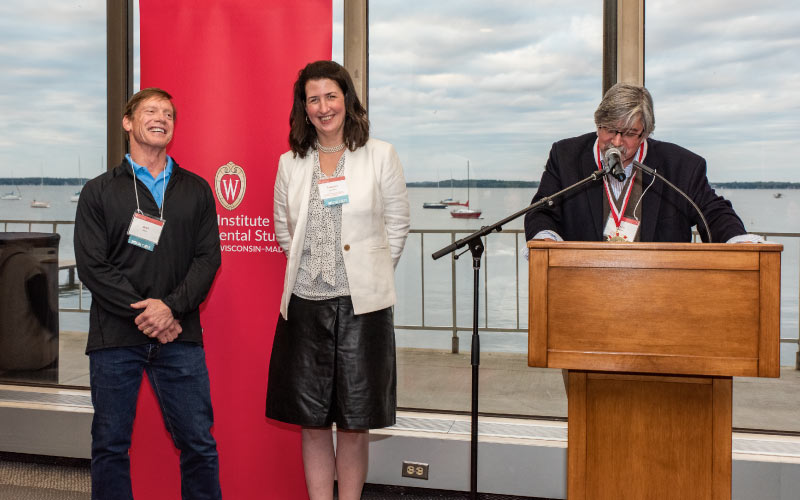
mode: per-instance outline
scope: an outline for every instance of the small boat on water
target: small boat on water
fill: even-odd
[[[776,200],[777,199],[782,198],[782,193],[778,192],[779,193],[774,193],[773,196]]]
[[[79,200],[80,195],[80,191],[81,190],[77,191],[72,195],[71,194],[70,201],[73,202],[78,202]],[[80,155],[78,158],[78,178],[81,179],[81,189],[83,184],[82,181],[81,172],[81,168]]]
[[[21,192],[20,192],[18,187],[14,186],[16,189],[16,194],[13,190],[4,194],[0,196],[0,200],[7,200],[11,201],[16,200],[21,200]]]
[[[50,203],[46,201],[38,201],[34,198],[32,202],[31,203],[31,208],[50,208]],[[42,168],[42,176],[40,180],[40,191],[43,190],[44,186],[43,179],[43,166]]]
[[[6,200],[10,201],[17,200],[21,200],[21,194],[11,191],[0,196],[0,200]]]
[[[469,208],[469,199],[465,205],[459,208],[455,209],[450,212],[451,216],[455,218],[472,218],[476,219],[481,217],[482,211]]]
[[[451,198],[447,198],[449,199],[442,200],[441,202],[449,206],[467,206],[467,203],[463,203],[458,200],[454,200]]]
[[[423,202],[423,208],[428,209],[443,209],[447,208],[448,204],[443,201],[437,202]],[[437,195],[439,192],[439,184],[440,184],[437,173]],[[452,179],[451,182],[452,184]]]
[[[450,211],[450,215],[455,218],[480,218],[482,211],[479,209],[471,209],[469,205],[470,203],[470,188],[469,165],[469,161],[467,161],[467,199],[466,203],[462,204],[458,203],[461,207]]]
[[[454,193],[453,178],[452,171],[451,172],[451,178],[450,182],[451,186],[451,197],[442,200],[439,202],[449,206],[456,205],[464,205],[459,200],[455,200],[453,197]]]

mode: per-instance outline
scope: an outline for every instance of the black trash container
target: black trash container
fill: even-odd
[[[48,379],[54,375],[57,382],[57,364],[59,347],[58,296],[58,250],[60,235],[51,233],[13,232],[0,233],[0,370],[5,378],[16,378],[13,372],[36,371],[47,368]]]

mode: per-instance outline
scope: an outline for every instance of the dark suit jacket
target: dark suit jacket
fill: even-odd
[[[648,151],[643,163],[655,170],[686,193],[699,206],[708,222],[714,242],[724,242],[734,236],[746,233],[743,223],[734,211],[729,201],[716,194],[708,183],[705,159],[675,144],[648,139]],[[540,230],[554,230],[566,240],[579,241],[602,241],[603,219],[603,183],[596,181],[581,188],[555,202],[553,207],[527,214],[525,220],[526,239],[531,240]],[[687,242],[691,240],[691,228],[697,224],[704,242],[706,238],[700,218],[691,204],[662,181],[657,179],[642,198],[642,218],[639,239],[644,242]],[[593,133],[562,140],[553,144],[538,191],[531,202],[537,201],[581,180],[597,169],[592,149],[597,135]],[[640,172],[645,190],[654,177]]]

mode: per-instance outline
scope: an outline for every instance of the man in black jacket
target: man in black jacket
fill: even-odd
[[[607,151],[616,147],[626,175],[621,182],[607,175],[603,181],[589,184],[556,201],[553,207],[527,214],[525,221],[526,238],[584,241],[690,242],[692,226],[697,226],[703,239],[707,240],[705,230],[695,209],[682,197],[663,182],[634,168],[632,164],[634,159],[654,169],[686,193],[699,207],[708,222],[713,240],[717,242],[757,242],[761,237],[746,234],[745,228],[729,202],[714,192],[706,176],[706,163],[703,158],[677,145],[655,140],[649,137],[655,127],[652,98],[644,87],[620,83],[609,89],[595,113],[596,132],[556,142],[552,147],[534,202],[577,182],[603,167]]]
[[[221,261],[215,202],[206,180],[182,168],[165,153],[174,131],[175,109],[168,92],[150,87],[139,92],[129,100],[122,122],[130,143],[130,152],[118,167],[88,182],[81,192],[75,223],[75,254],[80,279],[92,293],[87,353],[90,358],[90,386],[95,413],[92,425],[92,499],[132,500],[128,453],[142,373],[146,372],[158,400],[166,427],[180,452],[183,499],[221,499],[216,443],[210,431],[213,422],[208,375],[202,343],[199,307],[207,295]]]

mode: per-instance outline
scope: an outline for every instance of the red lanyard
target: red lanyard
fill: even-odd
[[[619,228],[622,219],[625,213],[635,179],[636,171],[634,170],[631,176],[630,181],[625,196],[621,211],[618,211],[612,196],[607,177],[603,179],[606,195],[609,203],[611,214],[615,222],[617,228]],[[596,159],[599,171],[603,169],[600,157],[599,140],[597,143]],[[640,162],[642,160],[644,144],[643,142],[639,148],[638,154]]]

